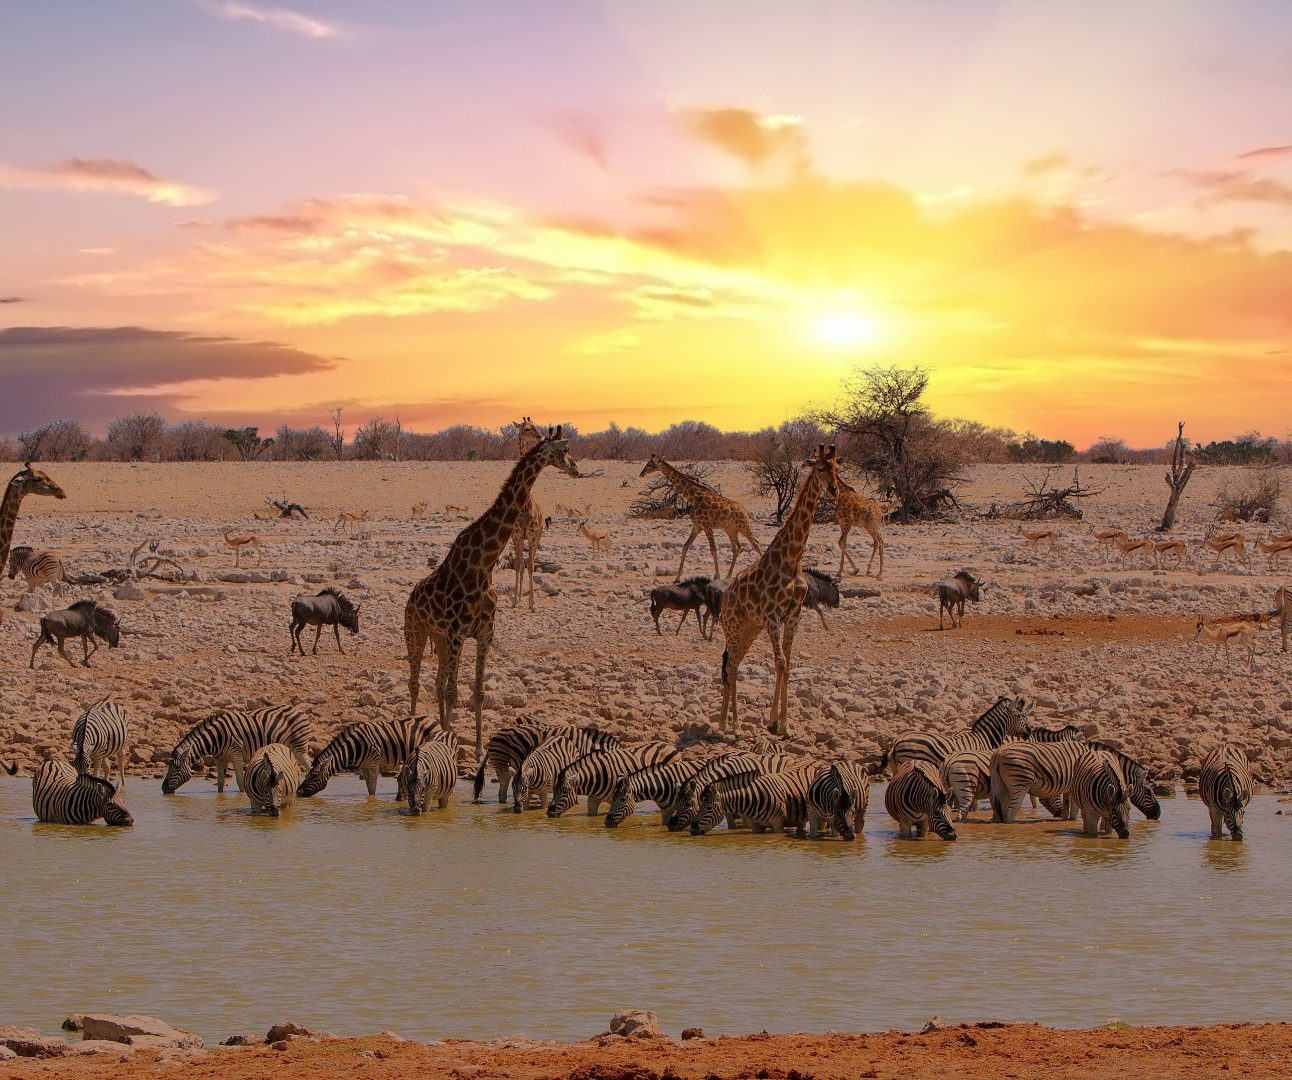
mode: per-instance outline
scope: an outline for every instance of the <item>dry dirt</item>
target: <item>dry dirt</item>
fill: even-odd
[[[1048,1029],[1032,1025],[965,1025],[927,1034],[747,1035],[676,1042],[669,1039],[596,1041],[571,1044],[537,1043],[518,1037],[487,1043],[454,1041],[420,1045],[382,1037],[324,1042],[294,1041],[282,1052],[263,1047],[183,1052],[160,1069],[194,1078],[272,1077],[292,1080],[445,1078],[495,1080],[726,1080],[730,1078],[775,1078],[783,1080],[854,1080],[859,1077],[892,1080],[945,1080],[1047,1076],[1057,1080],[1097,1077],[1167,1080],[1228,1075],[1257,1079],[1286,1077],[1292,1054],[1292,1024],[1234,1025],[1204,1027],[1110,1028],[1077,1031]],[[156,1053],[143,1051],[120,1065],[75,1058],[35,1063],[24,1059],[0,1064],[0,1077],[154,1077],[160,1072]]]
[[[404,716],[408,703],[401,620],[408,592],[469,518],[443,509],[460,502],[474,515],[488,506],[509,466],[499,463],[62,464],[47,469],[68,491],[67,501],[30,497],[24,502],[14,541],[61,550],[72,573],[123,565],[132,547],[150,538],[196,573],[216,598],[150,591],[141,600],[111,599],[129,632],[118,651],[100,650],[91,670],[70,667],[49,648],[27,669],[39,611],[14,613],[20,582],[4,581],[0,652],[0,753],[29,767],[51,748],[65,753],[74,717],[95,698],[110,693],[130,710],[136,773],[157,774],[158,761],[194,720],[219,707],[302,701],[315,714],[321,738],[346,721]],[[801,752],[868,755],[905,728],[961,728],[1003,692],[1034,698],[1040,723],[1077,722],[1093,735],[1118,740],[1164,779],[1178,779],[1210,741],[1223,734],[1248,746],[1261,776],[1292,780],[1292,654],[1280,653],[1278,630],[1263,631],[1252,675],[1237,655],[1229,664],[1192,638],[1195,615],[1267,609],[1288,571],[1270,571],[1259,554],[1249,566],[1215,567],[1194,548],[1184,569],[1122,568],[1088,535],[1091,525],[1115,524],[1143,536],[1158,519],[1166,492],[1158,467],[1083,467],[1082,479],[1103,493],[1086,501],[1086,523],[1066,523],[1055,554],[1031,552],[1008,522],[972,519],[949,525],[887,526],[887,566],[878,599],[846,600],[825,627],[809,612],[799,627],[791,686],[791,744]],[[557,569],[539,575],[538,612],[511,609],[511,571],[498,570],[500,608],[486,686],[486,733],[522,712],[599,725],[639,737],[668,736],[706,723],[718,708],[721,640],[703,641],[692,623],[674,636],[675,614],[664,615],[665,636],[656,636],[647,613],[647,590],[674,578],[687,521],[629,521],[625,511],[642,486],[639,462],[580,462],[600,476],[577,481],[548,472],[535,492],[554,520],[541,552]],[[346,656],[325,638],[317,656],[288,656],[289,600],[335,583],[362,604],[360,635],[344,637]],[[964,564],[990,582],[962,629],[939,632],[931,584]],[[974,469],[960,500],[972,510],[1017,499],[1036,467],[987,466]],[[1242,484],[1241,470],[1209,469],[1197,475],[1183,500],[1177,534],[1196,540],[1203,535],[1218,487]],[[770,699],[770,650],[760,641],[741,670],[743,717],[762,722]],[[228,580],[234,558],[219,534],[225,527],[258,532],[264,544],[263,565],[244,580]],[[613,551],[595,555],[556,503],[590,504],[592,522],[610,527]],[[765,521],[768,511],[740,465],[726,464],[712,478]],[[255,520],[267,497],[285,495],[311,509],[309,521]],[[817,527],[805,563],[838,569],[837,529]],[[358,539],[333,530],[340,509],[371,511]],[[690,552],[687,573],[713,572],[703,537]],[[44,590],[35,601],[40,612],[71,601]],[[869,542],[854,535],[851,548],[864,568]],[[411,522],[410,507],[428,501],[432,517]],[[75,588],[72,594],[112,598],[111,588]],[[844,586],[875,586],[875,580],[849,574]]]

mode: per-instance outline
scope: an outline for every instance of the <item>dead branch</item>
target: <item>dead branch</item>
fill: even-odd
[[[281,518],[292,519],[298,512],[301,518],[308,519],[308,514],[306,510],[301,504],[289,501],[286,496],[278,500],[266,497],[266,502],[278,511]]]
[[[998,508],[994,503],[987,516],[993,518],[1003,518],[1015,520],[1042,520],[1050,518],[1065,518],[1077,520],[1083,518],[1083,511],[1079,507],[1072,505],[1071,500],[1088,498],[1101,494],[1102,490],[1083,486],[1079,477],[1079,469],[1075,467],[1071,484],[1063,488],[1057,488],[1050,479],[1058,466],[1049,467],[1040,479],[1027,481],[1027,498]]]

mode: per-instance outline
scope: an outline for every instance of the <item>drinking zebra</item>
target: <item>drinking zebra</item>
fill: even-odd
[[[73,763],[78,773],[102,776],[105,780],[111,776],[110,759],[115,759],[119,788],[125,789],[126,744],[128,724],[125,709],[105,696],[87,708],[74,724],[72,736],[74,754]]]
[[[513,780],[513,812],[522,813],[535,799],[542,807],[553,788],[560,770],[585,754],[598,749],[622,748],[619,738],[594,729],[570,728],[546,740],[526,757]]]
[[[291,748],[283,743],[271,743],[256,750],[245,764],[243,789],[250,801],[254,812],[267,814],[277,818],[282,808],[292,801],[301,776],[300,767]]]
[[[765,774],[782,772],[800,764],[800,759],[790,754],[758,754],[741,751],[715,756],[704,764],[693,777],[684,781],[674,810],[665,823],[669,831],[683,831],[691,825],[700,809],[701,794],[706,785],[718,780],[745,772]]]
[[[705,786],[700,795],[699,807],[690,826],[691,836],[706,835],[723,817],[743,819],[755,833],[793,828],[802,836],[807,816],[807,793],[818,766],[810,765],[792,771],[752,775],[742,774],[714,781]]]
[[[38,551],[27,545],[18,545],[10,550],[8,578],[13,579],[21,572],[30,593],[49,583],[61,584],[66,581],[66,573],[62,559],[57,553],[46,551]]]
[[[297,706],[272,706],[255,710],[224,710],[201,721],[179,740],[172,752],[168,769],[162,784],[163,794],[172,794],[192,777],[197,763],[208,757],[215,758],[217,791],[224,792],[226,765],[233,763],[235,779],[240,790],[244,787],[242,773],[243,763],[260,747],[276,742],[287,744],[302,767],[309,767],[308,752],[314,734],[311,720]]]
[[[661,823],[665,825],[679,798],[683,783],[695,775],[703,763],[692,759],[676,758],[665,763],[650,765],[637,769],[620,778],[613,791],[609,810],[604,823],[607,828],[615,828],[635,812],[637,802],[641,800],[654,800],[661,813]]]
[[[47,823],[74,825],[90,824],[101,818],[110,826],[132,826],[133,818],[121,802],[113,785],[106,780],[86,774],[79,774],[73,766],[60,758],[43,761],[33,776],[33,807],[38,820]]]
[[[818,770],[807,792],[808,836],[812,839],[818,839],[824,826],[830,826],[844,841],[852,841],[862,832],[869,794],[870,776],[864,767],[845,761],[838,761]]]
[[[945,841],[955,841],[957,836],[945,813],[947,793],[936,768],[927,761],[917,759],[904,762],[894,774],[885,791],[885,806],[887,811],[898,823],[900,836],[905,839],[923,836],[930,829]]]
[[[1112,829],[1120,839],[1128,839],[1129,797],[1127,783],[1117,758],[1106,750],[1089,749],[1074,761],[1070,798],[1082,817],[1084,835],[1095,836]]]
[[[549,723],[522,716],[518,723],[501,730],[488,740],[473,782],[473,802],[480,803],[487,769],[493,768],[498,785],[498,802],[506,804],[512,775],[518,773],[523,762],[537,747],[550,738],[574,730],[568,723]],[[605,740],[613,740],[613,736],[606,735]],[[586,732],[596,730],[591,728],[583,728]]]
[[[995,749],[1008,739],[1023,739],[1030,727],[1027,718],[1028,704],[1024,699],[1002,696],[966,729],[947,735],[923,731],[910,731],[902,733],[893,741],[880,764],[880,769],[886,765],[895,770],[908,760],[924,760],[939,769],[948,756],[955,751],[965,749]]]
[[[680,753],[674,743],[650,742],[637,746],[596,750],[582,756],[561,770],[556,779],[547,813],[548,818],[560,817],[573,805],[580,794],[586,797],[588,816],[595,816],[601,804],[611,799],[619,779],[644,766],[668,763]]]
[[[398,774],[403,764],[421,745],[443,729],[425,714],[396,721],[361,721],[345,725],[318,754],[297,789],[297,797],[308,798],[322,791],[332,776],[341,771],[356,770],[366,783],[369,796],[375,796],[378,777],[381,771]],[[396,798],[403,798],[404,792],[401,785]]]
[[[430,802],[435,802],[440,810],[448,806],[457,781],[458,740],[455,734],[440,730],[433,737],[420,745],[405,761],[400,770],[399,785],[407,797],[410,815],[418,815],[426,810]]]
[[[1207,754],[1202,761],[1198,780],[1199,794],[1210,815],[1211,827],[1211,839],[1220,839],[1222,835],[1222,823],[1228,830],[1232,840],[1242,841],[1245,808],[1252,798],[1252,776],[1246,756],[1239,748],[1227,743],[1222,743]]]
[[[1096,741],[1062,741],[1053,743],[1012,743],[1001,747],[993,756],[990,792],[994,822],[1014,822],[1024,794],[1034,794],[1058,817],[1075,817],[1075,807],[1068,798],[1076,760],[1090,749],[1107,750],[1116,758],[1127,783],[1130,802],[1150,820],[1157,820],[1161,813],[1160,805],[1151,790],[1146,770],[1138,762],[1107,744]],[[1068,800],[1066,812],[1058,800]]]

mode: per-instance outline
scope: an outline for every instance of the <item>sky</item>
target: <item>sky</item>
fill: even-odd
[[[465,422],[493,428],[523,415],[597,431],[612,421],[653,430],[690,418],[731,430],[771,426],[837,398],[841,381],[860,364],[921,364],[933,373],[927,401],[936,412],[1085,444],[1110,433],[1137,445],[1162,445],[1182,418],[1195,438],[1289,431],[1292,396],[1292,5],[1282,0],[1087,0],[1081,3],[823,0],[294,0],[285,6],[239,0],[0,0],[0,435],[69,415],[100,432],[109,418],[142,409],[222,424],[315,424],[340,405],[350,425],[381,414],[423,431]]]

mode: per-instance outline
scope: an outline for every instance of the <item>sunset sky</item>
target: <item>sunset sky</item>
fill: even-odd
[[[1182,417],[1197,438],[1292,429],[1292,6],[1286,0],[1118,2],[582,0],[295,0],[285,7],[234,0],[0,0],[0,435],[68,415],[99,431],[109,417],[143,408],[221,423],[319,423],[339,404],[350,423],[398,411],[406,426],[427,431],[463,421],[493,427],[524,414],[598,430],[612,420],[656,430],[687,417],[730,429],[773,425],[831,397],[856,364],[921,363],[934,371],[929,403],[939,412],[1085,443],[1110,432],[1142,446],[1163,444]]]

